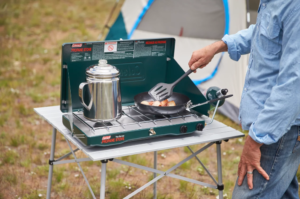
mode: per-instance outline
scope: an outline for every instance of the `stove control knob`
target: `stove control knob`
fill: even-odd
[[[202,131],[204,127],[205,126],[201,123],[198,123],[196,127],[197,132],[198,131]]]
[[[187,131],[187,126],[181,126],[180,129],[180,133],[186,133]]]

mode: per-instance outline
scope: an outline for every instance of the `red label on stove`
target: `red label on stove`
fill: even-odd
[[[82,44],[80,43],[76,44],[72,44],[72,47],[82,47]]]
[[[124,141],[125,139],[124,140],[124,135],[118,135],[120,136],[116,136],[116,140],[117,142],[120,141]]]
[[[107,140],[111,138],[111,136],[106,136],[102,137],[102,140]]]
[[[115,138],[112,139],[102,140],[102,145],[104,143],[108,143],[115,142]]]
[[[165,44],[166,43],[165,39],[164,41],[146,41],[146,43],[147,45],[152,44]]]
[[[102,144],[115,142],[124,141],[125,140],[125,136],[123,135],[119,135],[114,138],[111,138],[111,136],[106,136],[102,137]]]
[[[92,51],[92,48],[74,48],[76,49],[71,49],[71,52],[87,52]]]

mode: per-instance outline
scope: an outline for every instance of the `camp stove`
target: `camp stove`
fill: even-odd
[[[64,125],[71,131],[72,135],[84,144],[88,146],[108,146],[117,144],[121,144],[125,142],[153,138],[160,136],[183,136],[194,132],[203,130],[205,123],[204,119],[207,115],[210,108],[209,104],[197,107],[192,110],[187,110],[178,114],[158,116],[141,112],[134,104],[134,95],[147,91],[159,82],[164,82],[169,83],[173,82],[185,73],[174,59],[175,38],[164,38],[162,39],[125,40],[115,41],[87,42],[77,43],[67,43],[62,45],[61,90],[61,99],[60,110],[64,112],[62,120]],[[83,115],[83,108],[78,96],[78,88],[81,82],[85,82],[85,69],[98,63],[99,59],[103,59],[107,60],[109,64],[116,66],[120,72],[120,83],[122,99],[122,112],[121,117],[113,121],[107,122],[94,122],[86,119]],[[185,78],[175,87],[174,92],[181,93],[189,97],[194,104],[208,101],[189,78]]]

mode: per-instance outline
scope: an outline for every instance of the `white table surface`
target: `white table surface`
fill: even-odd
[[[62,120],[62,116],[63,114],[60,110],[59,106],[53,106],[49,107],[35,108],[34,111],[44,119],[51,125],[61,133],[70,141],[86,154],[91,160],[95,161],[119,157],[149,152],[157,151],[174,148],[204,143],[207,143],[224,140],[241,137],[245,136],[244,134],[218,121],[214,120],[212,124],[205,126],[204,131],[196,131],[190,134],[179,136],[164,136],[156,138],[129,142],[122,144],[112,146],[104,147],[94,147],[86,146],[76,139],[72,137],[71,132],[63,125]],[[203,119],[206,119],[208,123],[210,119],[203,115]]]

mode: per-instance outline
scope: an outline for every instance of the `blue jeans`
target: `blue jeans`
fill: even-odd
[[[232,198],[235,199],[299,199],[298,192],[298,183],[296,175],[300,161],[300,141],[298,141],[298,136],[300,136],[300,126],[292,126],[292,128],[276,143],[269,145],[263,145],[261,148],[261,165],[263,169],[267,172],[270,178],[268,182],[265,178],[264,178],[254,169],[253,176],[253,189],[249,190],[247,183],[247,176],[245,176],[242,186],[235,185]]]

